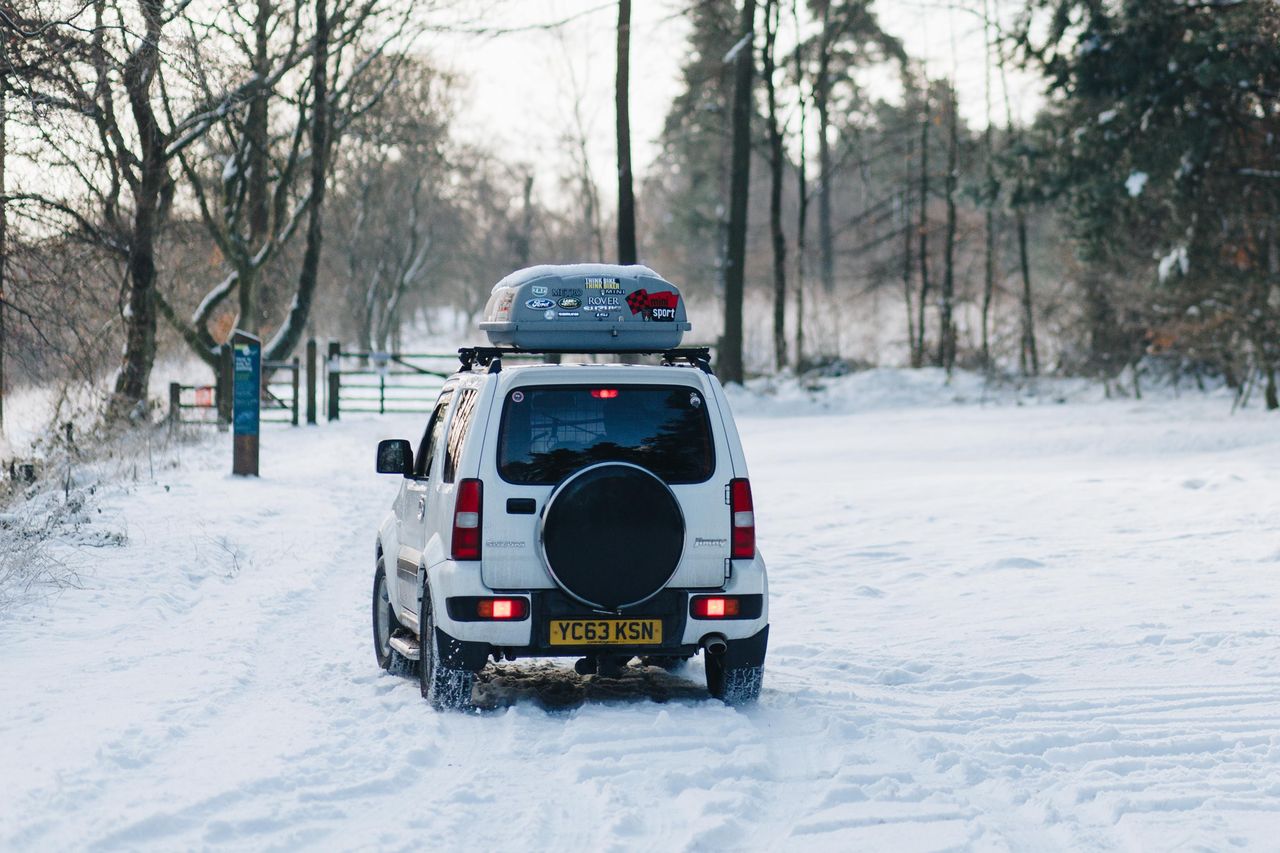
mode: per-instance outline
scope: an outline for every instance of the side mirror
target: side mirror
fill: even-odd
[[[378,473],[398,474],[409,476],[412,470],[413,462],[413,454],[410,443],[403,439],[380,440],[377,450],[376,468]]]

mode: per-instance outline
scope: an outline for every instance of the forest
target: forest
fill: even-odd
[[[521,265],[583,261],[645,263],[683,286],[697,321],[693,337],[714,346],[717,372],[729,383],[769,374],[839,373],[877,365],[968,370],[1011,381],[1042,375],[1087,376],[1134,395],[1148,382],[1225,387],[1277,409],[1280,359],[1280,7],[1266,0],[967,0],[915,7],[921,17],[948,13],[978,39],[953,65],[980,69],[979,100],[964,107],[952,72],[913,57],[870,0],[683,0],[668,5],[688,40],[653,162],[634,169],[628,89],[642,73],[629,65],[631,0],[592,9],[612,34],[616,163],[592,162],[582,122],[562,128],[565,169],[511,159],[456,131],[469,109],[466,80],[429,48],[462,32],[503,38],[504,2],[489,3],[466,28],[440,23],[461,4],[394,0],[12,0],[0,8],[0,403],[25,386],[96,388],[103,422],[128,424],[163,414],[152,368],[165,357],[215,369],[234,328],[262,336],[264,359],[288,359],[308,337],[341,339],[362,350],[391,351],[445,323],[471,324],[496,280]],[[1010,75],[1034,78],[1041,106],[1029,121],[1011,106]]]

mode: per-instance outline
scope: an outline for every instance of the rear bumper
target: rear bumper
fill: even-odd
[[[606,654],[629,658],[635,656],[692,656],[699,651],[700,645],[672,644],[636,646],[585,646],[574,649],[562,646],[534,645],[523,647],[494,647],[487,643],[459,641],[437,627],[437,641],[445,666],[479,672],[491,656],[503,656],[511,660],[526,657],[568,656],[577,657]],[[769,628],[767,624],[760,631],[748,637],[727,640],[723,658],[726,667],[762,666],[766,658]]]
[[[655,655],[691,655],[698,652],[704,639],[717,633],[727,640],[731,656],[738,647],[749,659],[756,656],[752,642],[760,647],[758,655],[762,661],[769,620],[767,572],[759,553],[752,561],[733,561],[733,573],[719,589],[666,589],[645,603],[615,615],[594,612],[557,589],[494,590],[484,585],[474,563],[441,562],[429,570],[434,612],[443,650],[446,645],[457,650],[456,662],[477,669],[489,655],[501,655],[511,659],[526,657],[577,657],[599,654],[626,656]],[[663,622],[661,644],[553,646],[550,642],[550,620],[564,618],[603,619],[616,618],[659,619]],[[448,601],[450,597],[497,595],[527,598],[530,603],[528,618],[518,621],[457,621],[449,617]],[[763,601],[758,617],[751,619],[696,619],[689,612],[691,596],[711,594],[759,595]]]

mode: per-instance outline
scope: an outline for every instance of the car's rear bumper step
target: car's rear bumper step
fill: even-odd
[[[420,660],[421,653],[419,641],[414,637],[405,633],[398,632],[389,639],[389,644],[391,648],[407,659],[412,661],[416,661]]]

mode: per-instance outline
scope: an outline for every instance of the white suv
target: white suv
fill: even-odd
[[[703,650],[708,691],[731,705],[754,701],[760,693],[768,633],[766,567],[755,547],[752,498],[741,444],[722,388],[710,370],[706,349],[670,349],[661,366],[622,364],[502,364],[515,347],[462,349],[463,369],[447,380],[415,451],[407,440],[385,440],[378,447],[377,470],[403,476],[393,508],[378,531],[372,607],[375,652],[382,668],[419,675],[423,695],[436,707],[469,708],[474,676],[490,660],[573,655],[582,674],[612,675],[634,658],[670,669]],[[600,271],[626,295],[627,274],[646,268],[590,266],[534,268],[570,284],[588,282]],[[628,351],[625,333],[614,351]]]

